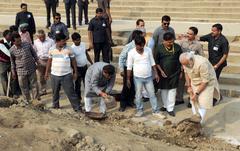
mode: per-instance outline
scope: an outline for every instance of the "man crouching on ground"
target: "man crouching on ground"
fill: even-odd
[[[220,98],[219,87],[215,72],[213,67],[209,61],[205,58],[201,56],[186,52],[187,53],[182,53],[179,58],[180,61],[183,66],[185,74],[186,80],[186,84],[188,88],[188,92],[190,95],[190,99],[192,104],[192,108],[193,114],[200,113],[201,123],[203,123],[205,115],[206,115],[207,109],[211,109],[213,106],[213,101],[215,100],[219,100]]]
[[[107,63],[102,62],[98,62],[96,63],[95,63],[88,68],[85,78],[85,89],[84,96],[85,106],[85,110],[86,112],[90,112],[92,108],[92,97],[101,97],[100,106],[100,112],[104,114],[106,113],[106,105],[104,101],[108,96],[109,93],[111,92],[114,85],[115,79],[116,77],[115,70],[114,66]]]

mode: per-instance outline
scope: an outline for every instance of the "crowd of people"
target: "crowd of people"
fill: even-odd
[[[61,20],[61,14],[56,12],[56,8],[58,5],[58,0],[45,0],[47,12],[47,28],[51,27],[49,34],[46,34],[43,29],[36,31],[34,18],[32,13],[27,11],[27,4],[23,3],[20,5],[22,11],[16,14],[16,23],[8,29],[3,32],[3,38],[0,42],[0,77],[4,95],[16,98],[22,95],[25,103],[28,104],[34,99],[41,100],[41,96],[47,94],[47,81],[50,77],[52,92],[52,107],[56,109],[60,108],[59,100],[60,96],[59,92],[62,87],[71,104],[75,112],[82,112],[83,109],[80,102],[83,101],[85,106],[84,108],[85,112],[91,112],[92,108],[92,100],[94,96],[100,98],[100,112],[106,114],[106,105],[104,99],[107,99],[111,93],[116,79],[117,69],[110,63],[111,59],[111,47],[115,45],[113,42],[111,34],[111,26],[112,20],[110,12],[110,0],[97,0],[98,4],[95,17],[88,21],[87,12],[88,0],[78,0],[79,12],[79,25],[82,25],[82,12],[84,9],[85,19],[85,24],[88,24],[88,38],[89,48],[87,48],[85,43],[81,41],[81,36],[77,31],[69,35],[68,29],[70,26],[70,8],[72,13],[72,27],[76,30],[75,11],[76,0],[64,0],[67,16],[67,26]],[[186,35],[182,35],[176,38],[175,31],[170,25],[171,17],[165,14],[162,18],[161,25],[154,31],[151,37],[146,32],[144,19],[138,19],[136,22],[136,28],[131,32],[126,44],[123,48],[120,54],[118,67],[123,78],[123,86],[120,99],[120,106],[119,111],[124,112],[128,106],[136,109],[135,117],[140,117],[144,115],[144,102],[149,100],[151,105],[153,115],[163,119],[167,118],[165,112],[171,116],[175,116],[175,106],[184,103],[184,92],[187,90],[189,103],[188,106],[192,106],[193,114],[196,114],[203,123],[208,108],[212,108],[221,98],[219,91],[218,80],[222,70],[227,64],[227,58],[229,50],[229,45],[227,39],[222,33],[223,28],[221,24],[214,24],[209,34],[199,37],[197,27],[189,27]],[[204,41],[208,42],[208,60],[205,56],[202,45],[199,41]],[[159,90],[163,106],[159,107],[159,102],[156,96]],[[88,53],[92,49],[94,49],[94,63]],[[52,9],[54,22],[52,25],[50,21],[50,9]],[[69,47],[66,42],[71,39],[73,44]],[[84,86],[84,94],[81,93],[81,82]],[[102,50],[102,62],[100,62],[100,53]],[[33,40],[36,32],[37,39]]]

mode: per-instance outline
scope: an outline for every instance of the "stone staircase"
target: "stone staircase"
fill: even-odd
[[[220,0],[216,1],[212,0],[127,0],[113,0],[111,3],[111,12],[114,19],[136,20],[138,18],[142,18],[145,20],[160,20],[162,15],[168,14],[168,15],[172,16],[172,20],[177,21],[186,21],[209,22],[234,22],[238,23],[240,20],[240,0]],[[0,5],[0,13],[9,15],[10,14],[14,14],[20,9],[19,5],[21,2],[25,2],[29,4],[29,10],[36,16],[45,16],[45,8],[44,4],[42,0],[1,0]],[[89,14],[91,17],[95,15],[96,2],[89,4]],[[65,16],[64,5],[62,0],[60,0],[60,4],[57,10],[58,11]]]
[[[113,40],[119,45],[113,48],[114,57],[112,62],[117,68],[118,58],[120,53],[128,35],[131,30],[134,29],[136,19],[143,18],[146,22],[146,27],[150,35],[160,24],[161,16],[167,14],[171,16],[173,21],[172,27],[173,26],[177,34],[181,34],[188,29],[187,28],[193,24],[204,30],[199,30],[199,36],[210,32],[211,26],[214,22],[226,22],[224,26],[224,32],[230,43],[230,51],[228,59],[228,65],[224,70],[222,76],[221,74],[220,83],[221,91],[224,96],[236,97],[240,97],[240,63],[239,59],[240,55],[240,43],[239,39],[240,33],[235,29],[230,28],[229,24],[237,24],[240,20],[240,0],[220,0],[216,1],[210,0],[164,0],[127,0],[129,1],[121,0],[113,0],[111,4],[111,12],[114,20],[121,20],[113,22]],[[37,25],[38,29],[44,29],[46,18],[45,6],[42,0],[0,0],[0,16],[7,16],[8,19],[0,21],[0,33],[10,25],[14,23],[15,15],[20,9],[20,3],[23,1],[29,4],[29,11],[33,12]],[[82,41],[87,42],[87,26],[80,26],[77,31],[81,33],[82,37]],[[95,8],[97,7],[96,2],[89,4],[89,18],[94,17]],[[119,91],[120,89],[121,91],[122,79],[118,73],[117,77],[115,89]],[[62,15],[63,17],[62,21],[65,22],[65,15],[64,6],[61,0],[58,10]],[[182,30],[182,25],[186,20],[191,22],[186,22],[187,26]],[[207,29],[202,27],[202,22],[210,22],[208,23],[203,23],[208,25]],[[207,43],[203,43],[205,53],[207,53]],[[74,32],[71,28],[70,33]],[[71,44],[71,40],[67,43]],[[89,53],[93,56],[92,52]]]

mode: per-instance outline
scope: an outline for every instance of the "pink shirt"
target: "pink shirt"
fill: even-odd
[[[31,41],[30,35],[28,31],[24,32],[26,33],[19,32],[19,33],[21,37],[22,42],[27,42],[31,44],[32,44],[32,39]]]

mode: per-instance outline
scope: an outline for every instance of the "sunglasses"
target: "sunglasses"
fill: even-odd
[[[60,18],[55,18],[55,20],[60,20],[62,18],[58,17]]]
[[[163,25],[170,25],[170,23],[163,23]]]

